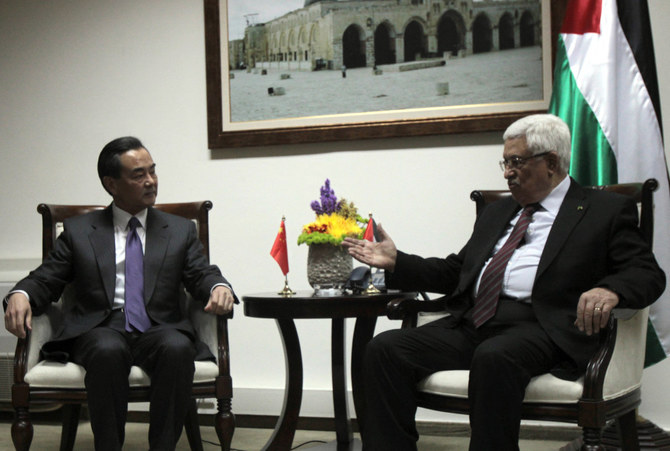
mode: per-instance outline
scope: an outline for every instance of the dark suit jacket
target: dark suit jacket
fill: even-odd
[[[532,304],[537,319],[554,342],[573,359],[581,371],[595,351],[598,341],[597,334],[589,337],[574,326],[578,301],[581,294],[595,287],[606,287],[617,293],[621,299],[618,307],[641,309],[653,303],[661,294],[665,286],[665,276],[638,230],[638,208],[631,198],[603,191],[585,189],[571,179],[571,184],[548,237],[538,268],[531,296]],[[494,203],[485,208],[477,220],[469,241],[461,251],[446,258],[425,258],[399,253],[394,273],[387,273],[387,286],[408,289],[448,294],[448,309],[457,321],[471,307],[473,286],[482,268],[510,220],[520,207],[511,197]]]
[[[65,289],[62,327],[57,331],[53,340],[45,345],[43,350],[57,349],[59,343],[81,335],[104,321],[112,313],[116,275],[115,247],[111,206],[106,209],[71,218],[64,222],[64,231],[59,237],[53,250],[43,263],[15,286],[14,290],[23,290],[29,294],[32,310],[38,315],[49,303],[58,301]],[[202,302],[204,306],[209,297],[211,288],[218,283],[228,283],[217,267],[209,264],[203,254],[194,223],[186,219],[148,208],[144,265],[144,294],[147,312],[153,323],[181,330],[194,338],[194,332],[183,308],[184,286],[195,300]]]

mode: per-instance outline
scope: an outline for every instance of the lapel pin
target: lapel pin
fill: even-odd
[[[578,212],[579,211],[583,210],[583,206],[581,205],[580,204],[577,208]]]

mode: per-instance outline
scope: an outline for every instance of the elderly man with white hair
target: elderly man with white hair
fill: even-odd
[[[461,251],[443,258],[425,258],[400,252],[380,225],[380,242],[350,239],[344,240],[350,254],[359,261],[385,270],[387,287],[446,294],[449,316],[418,328],[387,331],[375,337],[368,345],[364,364],[367,404],[364,450],[415,450],[418,437],[415,424],[415,387],[418,381],[437,371],[468,369],[471,431],[470,450],[518,450],[520,411],[526,387],[532,377],[549,372],[564,377],[578,378],[598,344],[598,331],[606,325],[613,307],[641,309],[653,303],[665,288],[665,276],[639,232],[637,206],[630,197],[584,188],[568,176],[571,142],[569,127],[556,116],[545,114],[525,117],[512,124],[503,134],[504,146],[500,164],[512,196],[488,205],[478,217],[472,235]]]

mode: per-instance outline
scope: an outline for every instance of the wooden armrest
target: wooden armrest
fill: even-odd
[[[605,375],[613,354],[616,341],[617,321],[612,314],[607,325],[607,326],[600,331],[600,344],[598,349],[592,357],[587,365],[586,372],[584,378],[584,386],[583,397],[586,399],[601,399],[603,395],[603,386]]]
[[[617,320],[626,321],[632,318],[640,310],[634,309],[615,308],[612,312],[607,326],[600,331],[600,344],[599,348],[589,362],[586,370],[584,382],[584,395],[592,399],[600,399],[603,395],[602,391],[605,375],[613,355],[616,342],[617,328]]]
[[[197,337],[208,346],[211,353],[216,356],[219,355],[219,349],[228,347],[227,343],[228,339],[227,325],[226,321],[233,318],[233,311],[223,315],[214,315],[203,310],[203,305],[193,300],[191,296],[187,294],[186,297],[188,315]],[[217,357],[217,362],[221,361]]]
[[[391,300],[387,305],[386,311],[388,319],[400,320],[405,319],[409,316],[415,315],[420,312],[437,312],[445,310],[446,306],[446,296],[435,300],[402,299]]]
[[[27,371],[27,357],[30,340],[31,331],[27,329],[25,338],[19,338],[18,337],[14,355],[14,384],[23,384],[25,375]]]
[[[600,347],[589,362],[584,381],[584,398],[600,400],[604,396],[619,392],[623,389],[631,389],[638,385],[641,379],[644,363],[646,339],[646,330],[648,318],[648,308],[639,310],[633,309],[615,309],[616,316],[611,314],[607,327],[600,331]]]
[[[61,317],[60,304],[50,304],[39,314],[32,315],[32,330],[27,330],[26,338],[17,340],[14,356],[14,383],[24,383],[24,375],[38,363],[40,356],[40,350],[43,344],[50,340],[53,334],[53,331],[57,329],[61,321]]]

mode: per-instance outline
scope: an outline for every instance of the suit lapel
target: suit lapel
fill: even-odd
[[[473,238],[469,252],[472,257],[471,264],[463,265],[471,270],[464,274],[459,287],[461,292],[469,289],[470,285],[474,283],[486,261],[491,257],[494,247],[503,234],[509,223],[518,211],[520,207],[518,203],[511,197],[501,200],[500,210],[494,212],[486,217],[481,225],[476,227],[478,233]]]
[[[112,210],[110,205],[99,215],[95,216],[91,224],[91,232],[88,237],[93,250],[105,293],[107,297],[110,307],[113,305],[116,279],[116,260]]]
[[[165,257],[169,241],[169,236],[168,225],[156,212],[153,208],[149,208],[147,216],[147,229],[145,249],[144,268],[144,298],[146,304],[151,299],[156,285],[157,279]]]
[[[589,207],[589,203],[584,194],[582,187],[577,184],[574,180],[571,180],[571,185],[559,210],[546,242],[544,250],[540,259],[536,276],[536,280],[544,272],[554,259],[572,232],[575,226],[581,221]]]

